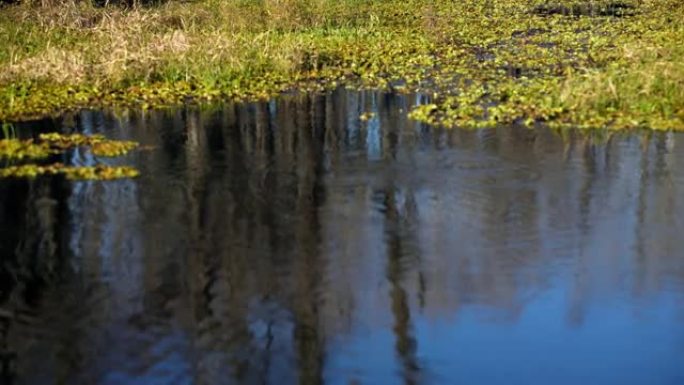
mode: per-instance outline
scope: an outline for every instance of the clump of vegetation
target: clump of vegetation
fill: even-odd
[[[22,141],[15,139],[0,139],[0,158],[16,160],[33,159],[39,159],[44,158],[54,153],[47,143],[35,143],[31,140]]]
[[[0,178],[8,177],[21,178],[34,178],[43,175],[51,175],[64,174],[68,180],[111,180],[125,178],[133,178],[139,176],[139,171],[133,167],[123,166],[112,166],[102,165],[83,167],[66,166],[60,163],[53,164],[41,166],[42,165],[31,164],[12,166],[4,168],[0,168]]]
[[[89,136],[78,134],[66,135],[55,133],[41,134],[37,142],[32,139],[24,140],[13,138],[0,140],[0,159],[7,163],[11,164],[27,160],[39,160],[78,147],[88,147],[93,155],[101,157],[112,157],[124,155],[138,146],[137,142],[111,140],[99,135]],[[31,163],[27,164],[10,165],[0,169],[0,178],[7,177],[32,178],[42,175],[49,175],[64,174],[68,179],[105,180],[134,177],[138,176],[138,171],[130,167],[115,167],[103,165],[84,167],[66,166],[61,163],[56,163],[44,165]]]
[[[110,140],[101,135],[88,135],[77,134],[65,135],[57,133],[51,133],[47,134],[42,134],[39,136],[42,143],[47,145],[51,148],[55,148],[64,150],[76,147],[89,147],[93,155],[104,157],[114,157],[124,155],[138,146],[138,143],[130,141],[122,141]]]
[[[565,78],[559,87],[557,104],[566,106],[576,121],[595,121],[601,123],[609,119],[610,125],[617,128],[640,127],[648,127],[666,129],[684,129],[684,61],[684,45],[677,44],[643,46],[629,45],[622,46],[622,57],[620,61],[599,69],[591,69]],[[665,37],[684,42],[684,28],[677,34]]]
[[[193,100],[267,98],[290,88],[317,90],[341,84],[421,92],[432,95],[432,103],[415,109],[410,116],[433,125],[476,127],[515,123],[592,127],[684,129],[684,78],[681,64],[684,58],[680,43],[684,34],[684,8],[679,0],[528,0],[524,1],[490,0],[449,1],[405,0],[374,1],[370,0],[204,0],[188,3],[170,2],[150,7],[98,7],[86,2],[68,2],[46,7],[26,3],[0,9],[0,36],[8,36],[0,48],[0,121],[9,121],[81,106],[136,105],[147,108]]]
[[[618,1],[589,1],[585,0],[577,1],[546,2],[533,8],[534,13],[541,15],[551,15],[558,14],[566,16],[633,16],[635,7],[631,3]]]
[[[11,123],[10,123],[5,122],[0,125],[0,128],[2,132],[2,138],[6,138],[4,139],[15,137],[16,133],[14,127]]]
[[[45,158],[53,154],[59,153],[72,148],[79,147],[89,147],[93,155],[104,157],[112,157],[124,155],[138,146],[138,143],[130,141],[124,141],[110,140],[100,135],[96,135],[88,136],[80,134],[75,134],[67,135],[56,133],[50,133],[48,134],[40,134],[38,143],[34,140],[4,139],[0,140],[0,158],[12,160],[35,159]]]

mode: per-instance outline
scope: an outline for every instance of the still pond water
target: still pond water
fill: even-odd
[[[342,384],[594,384],[639,385],[684,384],[684,136],[675,134],[618,134],[609,138],[563,137],[551,131],[510,128],[471,131],[435,129],[407,120],[405,111],[422,100],[414,96],[339,90],[325,96],[285,96],[265,103],[120,114],[84,111],[71,118],[22,126],[20,132],[58,130],[137,140],[147,148],[110,163],[137,165],[143,174],[138,179],[109,182],[69,182],[53,177],[32,182],[0,180],[0,384]],[[95,161],[89,154],[74,150],[62,159],[78,165]],[[364,112],[374,112],[367,122],[358,118]]]

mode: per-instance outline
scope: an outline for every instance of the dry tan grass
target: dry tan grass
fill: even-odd
[[[182,58],[191,48],[194,40],[185,30],[198,21],[173,14],[172,8],[123,10],[115,7],[100,9],[75,3],[67,3],[62,9],[26,7],[17,12],[19,23],[32,23],[37,32],[49,38],[46,48],[27,56],[15,55],[0,76],[0,83],[18,79],[29,80],[48,80],[59,83],[78,83],[84,81],[98,81],[117,82],[133,72],[139,72],[143,78],[156,68],[156,63],[171,57]],[[75,36],[74,42],[52,37],[67,34]]]
[[[350,9],[342,9],[333,0],[266,0],[260,2],[212,1],[187,6],[173,2],[156,7],[125,9],[118,7],[97,8],[85,3],[68,1],[56,6],[25,5],[13,10],[20,23],[33,26],[37,33],[49,39],[56,35],[49,48],[25,54],[19,46],[7,71],[0,75],[0,82],[50,80],[59,83],[115,83],[128,79],[148,79],[159,75],[166,64],[180,63],[184,66],[203,69],[221,65],[221,71],[240,70],[252,65],[268,65],[282,71],[291,71],[299,68],[305,56],[302,52],[303,43],[294,36],[287,36],[288,31],[316,28],[330,21],[330,17],[337,12],[346,16]],[[63,39],[61,35],[68,35],[73,39]]]
[[[50,80],[58,83],[71,82],[80,82],[87,78],[88,67],[85,62],[83,56],[78,52],[71,51],[57,48],[49,48],[36,55],[9,65],[0,73],[0,83],[7,82],[17,78],[21,78],[35,80]]]

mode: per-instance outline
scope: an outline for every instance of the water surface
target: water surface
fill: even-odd
[[[339,90],[325,96],[293,95],[262,103],[119,114],[87,111],[63,119],[26,124],[19,132],[34,134],[52,129],[141,141],[146,149],[110,163],[137,165],[143,174],[139,179],[110,182],[69,182],[59,178],[0,182],[0,384],[567,384],[684,384],[684,199],[684,136],[672,134],[617,134],[600,138],[510,127],[476,131],[434,129],[408,120],[405,113],[420,97]],[[95,160],[87,153],[72,150],[62,161],[87,165]],[[365,112],[375,113],[368,122],[358,119]]]

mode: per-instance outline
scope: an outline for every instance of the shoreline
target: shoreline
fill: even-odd
[[[224,2],[210,0],[196,3],[171,3],[143,8],[96,7],[72,3],[44,8],[28,5],[13,5],[0,8],[0,32],[7,32],[8,40],[0,46],[0,64],[6,69],[0,76],[0,123],[54,115],[71,109],[107,107],[163,107],[187,101],[249,101],[269,98],[287,90],[323,90],[343,83],[366,88],[383,88],[394,82],[404,82],[400,90],[429,93],[435,102],[410,111],[411,118],[433,125],[480,128],[516,122],[564,127],[625,129],[634,128],[684,130],[684,48],[679,47],[684,35],[684,28],[676,21],[684,18],[684,11],[675,0],[628,2],[597,1],[591,9],[574,0],[549,2],[537,0],[511,4],[503,0],[435,4],[422,0],[376,2],[351,0],[300,0]]]

